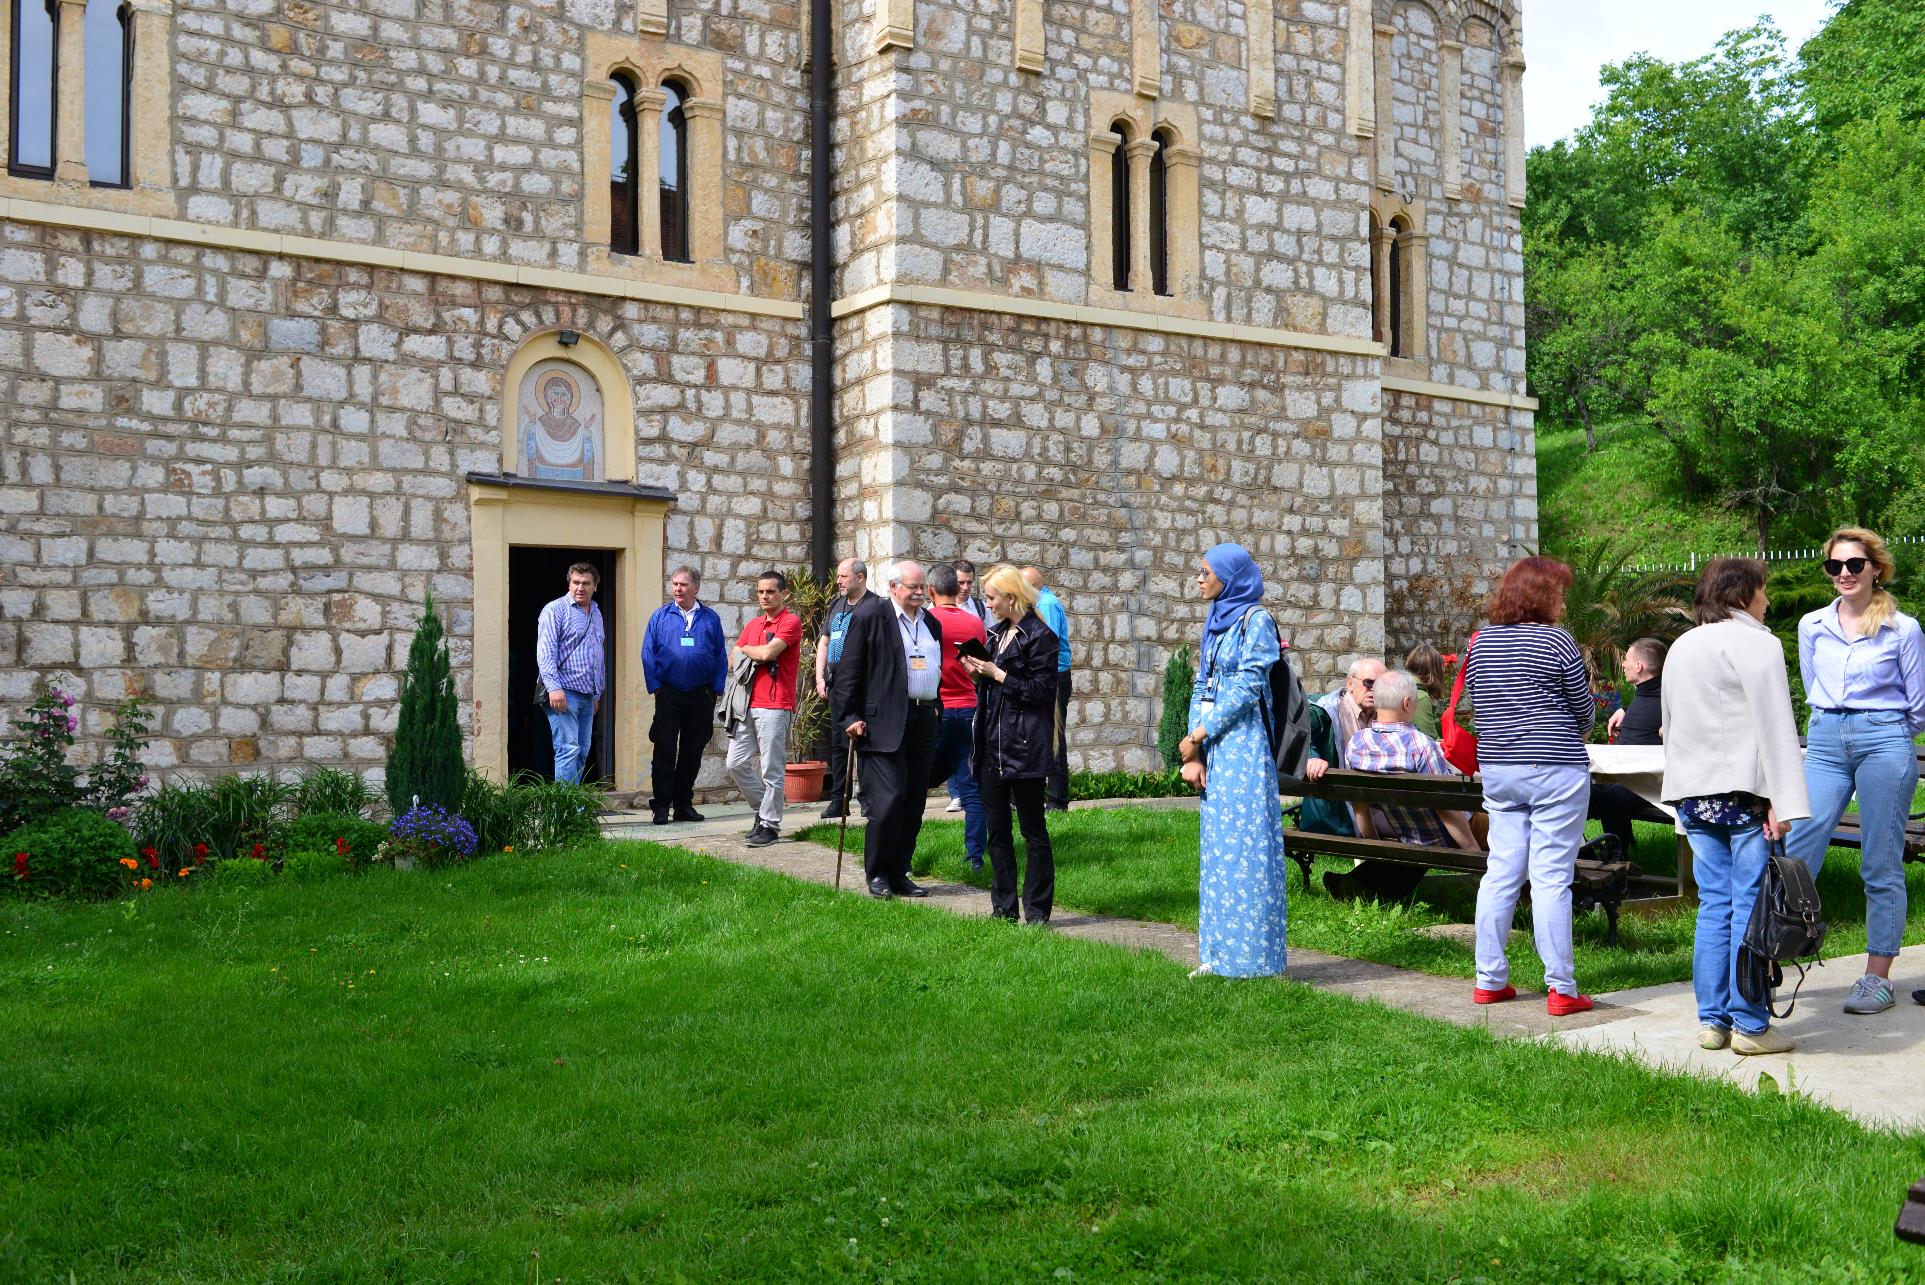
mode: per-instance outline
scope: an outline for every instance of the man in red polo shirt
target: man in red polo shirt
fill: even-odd
[[[786,740],[797,707],[797,680],[802,631],[800,619],[786,608],[788,582],[782,572],[770,570],[758,578],[756,592],[760,613],[749,620],[738,639],[737,652],[755,663],[747,718],[735,726],[728,745],[726,766],[749,803],[755,808],[755,821],[746,839],[750,846],[764,846],[777,840],[785,804]]]
[[[986,846],[986,821],[973,771],[973,725],[977,702],[975,682],[959,661],[958,648],[968,638],[986,646],[986,632],[981,618],[957,603],[961,585],[954,566],[938,562],[928,569],[926,580],[932,604],[930,610],[941,626],[943,659],[940,688],[942,711],[932,780],[947,778],[949,790],[962,806],[965,826],[965,856],[973,870],[982,870]]]

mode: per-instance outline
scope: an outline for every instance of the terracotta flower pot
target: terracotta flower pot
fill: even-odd
[[[786,764],[785,772],[785,800],[792,803],[815,802],[822,799],[824,778],[827,763],[820,759]]]

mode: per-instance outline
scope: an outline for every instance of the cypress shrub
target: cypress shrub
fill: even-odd
[[[437,805],[455,813],[461,806],[465,787],[465,769],[451,669],[440,620],[434,610],[431,592],[426,599],[403,679],[399,716],[387,764],[385,783],[390,812],[398,818],[411,810],[417,797],[421,805]]]
[[[1173,653],[1166,664],[1162,690],[1162,707],[1157,740],[1159,753],[1167,770],[1175,772],[1181,765],[1177,746],[1190,729],[1185,725],[1196,673],[1185,645]]]

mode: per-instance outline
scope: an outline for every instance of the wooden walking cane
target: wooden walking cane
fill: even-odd
[[[848,753],[849,757],[840,804],[841,813],[839,823],[837,862],[834,888],[839,891],[842,874],[844,851],[848,821],[848,812],[853,780],[857,769],[857,751],[853,740],[849,745]]]

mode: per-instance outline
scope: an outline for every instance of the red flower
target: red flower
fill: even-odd
[[[200,863],[208,854],[208,848],[206,844],[202,843],[197,843],[193,849],[194,860],[196,864]]]
[[[144,850],[145,855],[151,868],[156,869],[160,869],[161,867],[154,849],[149,848]]]
[[[157,851],[154,847],[150,846],[141,850],[142,855],[150,859],[157,857]]]
[[[27,852],[22,851],[15,854],[14,859],[14,866],[17,878],[27,878],[29,873],[28,867],[29,856]]]
[[[267,860],[265,845],[261,843],[256,843],[253,847],[251,854],[254,860],[263,861]]]
[[[350,846],[347,840],[342,837],[337,837],[336,843],[337,849],[337,854],[345,856],[350,852]]]

